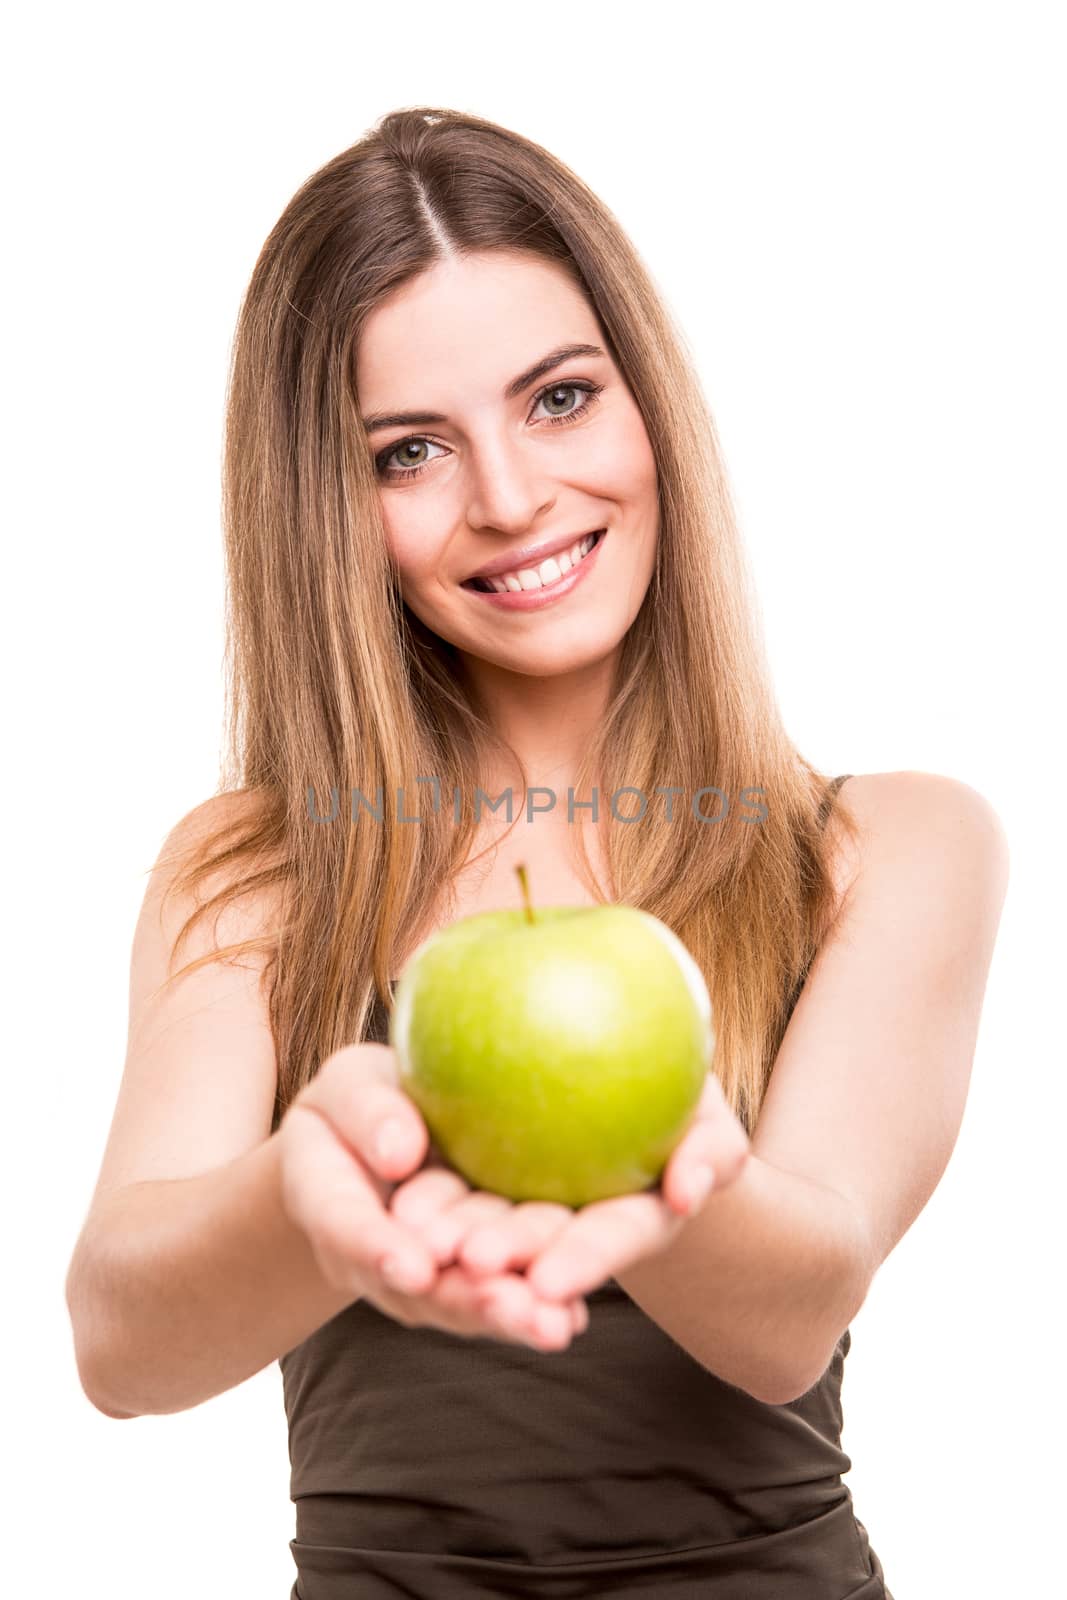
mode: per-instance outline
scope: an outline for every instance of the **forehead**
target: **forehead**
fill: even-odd
[[[438,263],[396,291],[369,315],[355,349],[355,380],[360,403],[365,409],[386,410],[415,405],[444,405],[450,390],[498,403],[506,382],[554,347],[570,342],[602,342],[598,322],[588,301],[563,268],[542,259],[512,253],[488,252]]]

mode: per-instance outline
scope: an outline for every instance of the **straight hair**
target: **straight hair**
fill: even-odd
[[[422,795],[416,778],[437,775],[443,796],[474,796],[491,753],[510,755],[466,682],[457,649],[425,627],[404,604],[388,556],[372,448],[359,415],[354,354],[366,318],[393,293],[439,261],[481,251],[519,252],[564,268],[589,302],[606,344],[642,414],[657,466],[660,517],[656,564],[646,597],[624,639],[608,710],[582,762],[574,792],[584,799],[595,774],[602,797],[636,789],[651,800],[660,785],[682,790],[669,824],[660,805],[604,830],[611,899],[650,911],[681,937],[704,974],[712,999],[716,1044],[713,1066],[728,1102],[751,1134],[794,999],[836,913],[826,777],[800,754],[786,732],[772,687],[755,597],[711,415],[683,339],[625,231],[602,201],[554,155],[517,133],[467,113],[418,106],[394,111],[300,186],[266,239],[239,309],[228,385],[222,495],[227,578],[227,740],[218,798],[226,801],[186,849],[167,894],[210,890],[183,923],[172,959],[201,916],[244,908],[238,937],[185,964],[169,981],[213,959],[257,965],[279,1063],[272,1129],[329,1054],[363,1037],[376,993],[389,1010],[398,963],[468,858],[476,834],[472,810],[457,819],[447,799],[416,826],[401,823],[392,797]],[[321,823],[332,789],[383,798],[382,819]],[[690,798],[714,785],[727,799],[720,821],[704,822]],[[594,900],[605,901],[578,830],[583,872]],[[856,820],[839,800],[837,822],[854,839]]]

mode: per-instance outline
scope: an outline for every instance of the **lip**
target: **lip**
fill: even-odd
[[[536,568],[545,560],[570,549],[591,533],[601,533],[601,529],[588,529],[581,532],[511,552],[488,563],[482,568],[467,575],[463,582],[468,583],[475,578],[502,577],[505,573]]]
[[[535,611],[550,605],[570,594],[587,574],[588,570],[594,565],[607,538],[607,530],[590,530],[601,533],[596,543],[587,555],[561,579],[546,588],[501,593],[468,588],[464,590],[475,599],[488,602],[500,608],[517,611]]]

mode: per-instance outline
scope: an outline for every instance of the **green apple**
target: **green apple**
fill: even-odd
[[[715,1043],[710,998],[700,969],[676,933],[648,912],[621,904],[532,910],[521,866],[525,910],[483,912],[459,920],[427,939],[412,955],[397,984],[389,1032],[401,1085],[418,1108],[442,1156],[471,1186],[517,1201],[548,1200],[575,1207],[654,1186],[693,1116],[711,1064]]]

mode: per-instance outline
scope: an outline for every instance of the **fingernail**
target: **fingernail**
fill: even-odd
[[[703,1164],[696,1168],[686,1190],[688,1209],[693,1210],[704,1201],[714,1185],[714,1170],[708,1165]]]
[[[385,1122],[376,1134],[374,1145],[376,1157],[380,1161],[388,1161],[400,1153],[404,1146],[406,1138],[405,1124],[399,1118],[391,1118]]]

